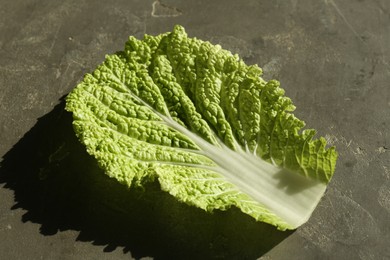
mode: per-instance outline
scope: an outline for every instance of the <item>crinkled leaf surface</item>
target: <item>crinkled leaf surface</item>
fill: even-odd
[[[291,113],[295,107],[275,80],[267,82],[261,78],[262,70],[255,65],[249,66],[236,56],[216,45],[194,38],[189,38],[181,26],[176,26],[172,32],[156,36],[145,35],[142,41],[130,36],[123,51],[107,56],[104,62],[91,74],[87,74],[82,82],[68,95],[66,110],[73,112],[75,132],[90,154],[94,156],[107,174],[130,187],[157,180],[163,189],[181,201],[208,211],[235,206],[256,219],[276,226],[280,229],[294,229],[306,221],[322,196],[334,171],[337,154],[334,148],[327,148],[324,138],[313,140],[314,130],[301,130],[305,125]]]

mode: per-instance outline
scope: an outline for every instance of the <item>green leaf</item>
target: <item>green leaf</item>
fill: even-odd
[[[236,55],[208,42],[188,37],[182,26],[176,26],[172,32],[156,36],[146,35],[142,41],[130,36],[123,51],[107,56],[105,61],[91,74],[87,74],[82,82],[68,95],[66,109],[73,113],[75,133],[109,176],[130,187],[141,186],[145,183],[157,180],[163,190],[168,192],[181,201],[208,211],[216,209],[225,210],[233,206],[256,219],[277,226],[280,230],[297,228],[307,220],[323,194],[334,172],[337,154],[333,147],[327,148],[324,138],[313,140],[314,130],[301,130],[305,124],[291,113],[295,108],[290,99],[285,96],[277,81],[273,80],[267,82],[261,78],[262,70],[256,65],[248,66]]]

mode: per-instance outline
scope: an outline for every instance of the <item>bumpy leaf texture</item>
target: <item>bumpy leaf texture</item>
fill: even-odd
[[[261,78],[262,70],[256,65],[248,66],[236,55],[206,41],[188,37],[183,27],[175,26],[172,32],[155,36],[145,35],[143,41],[132,37],[126,42],[124,50],[107,56],[104,62],[91,74],[87,74],[81,83],[68,95],[66,109],[73,113],[75,133],[91,155],[95,157],[107,174],[129,187],[140,186],[147,182],[158,181],[162,190],[167,191],[181,201],[208,211],[216,209],[225,210],[233,206],[256,219],[276,226],[282,230],[296,228],[307,221],[324,192],[334,172],[337,154],[334,148],[326,148],[325,138],[313,139],[315,130],[302,130],[305,124],[291,113],[295,108],[276,80],[267,81]]]

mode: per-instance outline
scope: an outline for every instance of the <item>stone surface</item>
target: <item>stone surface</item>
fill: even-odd
[[[390,259],[390,92],[388,82],[390,77],[390,1],[340,1],[340,0],[309,1],[309,0],[271,1],[251,1],[216,0],[216,1],[135,0],[99,2],[85,0],[35,1],[13,1],[0,0],[0,155],[6,164],[7,155],[20,152],[17,144],[30,133],[38,118],[42,118],[54,109],[60,98],[70,91],[86,72],[93,70],[104,58],[104,55],[121,49],[129,34],[141,38],[145,34],[157,34],[172,30],[176,23],[184,26],[190,36],[208,40],[238,54],[249,64],[258,63],[264,69],[264,77],[278,79],[297,107],[295,114],[337,147],[339,158],[336,173],[325,195],[309,222],[265,252],[255,255],[264,259]],[[170,254],[163,254],[163,249],[152,243],[146,243],[146,248],[138,250],[134,246],[110,245],[109,239],[102,242],[92,235],[87,238],[79,237],[83,228],[64,225],[53,233],[41,229],[46,222],[42,218],[29,218],[29,213],[39,211],[44,201],[38,196],[28,203],[22,201],[20,186],[34,190],[34,184],[15,185],[13,178],[0,178],[0,259],[126,259],[147,257],[161,259]],[[216,234],[218,241],[209,245],[223,249],[230,246],[229,236]],[[239,258],[238,255],[221,255],[204,254],[211,258]],[[25,145],[35,143],[32,140],[19,146],[34,154],[34,149]],[[45,136],[45,128],[39,128],[34,133]],[[165,225],[157,219],[154,225]],[[19,163],[23,165],[24,156]]]

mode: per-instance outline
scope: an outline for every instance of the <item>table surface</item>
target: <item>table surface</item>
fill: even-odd
[[[257,64],[264,69],[264,79],[277,79],[296,106],[295,115],[337,147],[339,154],[336,172],[322,200],[308,222],[294,232],[284,235],[264,251],[256,251],[256,243],[249,243],[243,254],[248,258],[281,259],[390,259],[390,136],[389,132],[390,106],[390,2],[386,0],[366,1],[342,1],[338,0],[244,1],[225,0],[205,1],[144,0],[102,1],[77,0],[54,1],[19,0],[12,1],[0,0],[0,155],[7,168],[0,171],[4,175],[0,180],[0,259],[116,259],[147,258],[162,259],[174,256],[173,251],[185,250],[184,243],[198,243],[191,238],[171,237],[161,233],[154,239],[150,228],[147,234],[135,233],[145,242],[150,237],[154,242],[136,243],[137,239],[128,234],[130,244],[126,245],[126,240],[116,243],[103,233],[96,236],[81,225],[68,225],[66,220],[51,229],[46,226],[50,222],[45,215],[45,209],[51,209],[38,184],[23,175],[12,177],[12,169],[23,170],[23,174],[44,167],[30,158],[37,158],[41,150],[36,140],[43,140],[48,132],[45,126],[56,122],[52,115],[59,112],[55,107],[61,107],[60,99],[70,91],[85,73],[89,72],[104,59],[104,55],[120,50],[130,34],[141,39],[145,33],[155,35],[172,30],[175,24],[183,25],[190,36],[210,41],[238,54],[249,64]],[[198,250],[211,251],[203,254],[210,258],[239,259],[239,253],[229,254],[233,239],[225,229],[223,238]],[[171,232],[157,225],[164,225],[162,220],[147,220],[162,233]],[[172,240],[160,242],[172,252],[165,252],[158,241],[168,237]],[[243,228],[241,236],[248,237],[249,229]],[[196,258],[189,250],[187,259]],[[52,204],[61,203],[52,197]],[[71,223],[79,221],[75,216]]]

